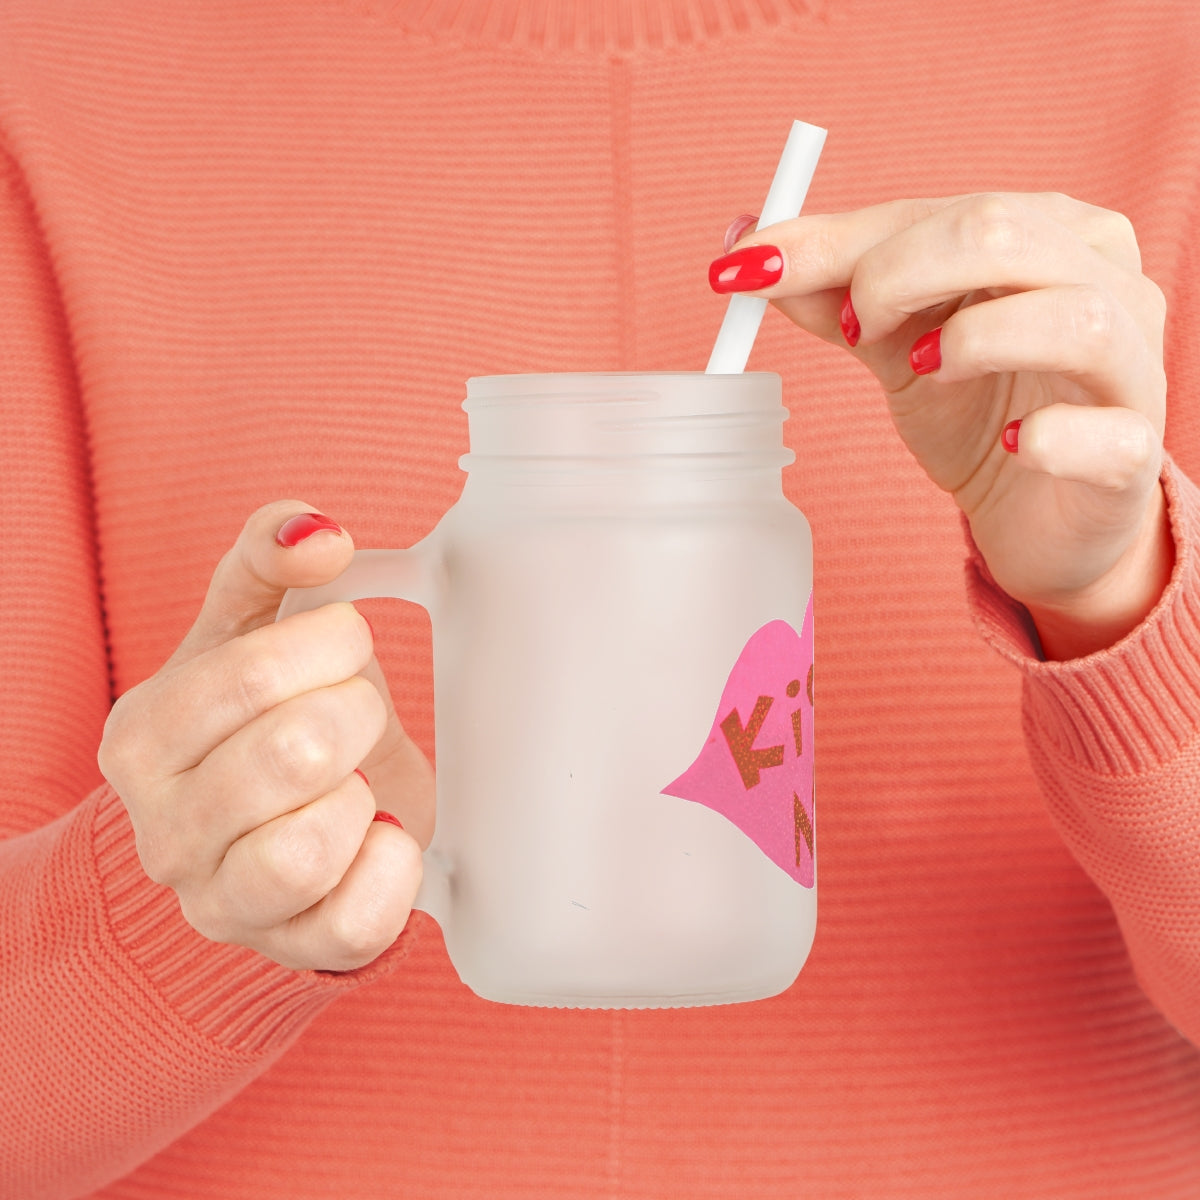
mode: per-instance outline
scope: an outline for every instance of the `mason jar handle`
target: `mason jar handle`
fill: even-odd
[[[308,611],[329,603],[374,598],[395,598],[417,603],[429,610],[434,601],[437,585],[435,565],[437,557],[432,551],[429,537],[407,549],[369,549],[356,551],[349,566],[330,583],[310,588],[288,589],[275,616],[277,621],[299,612]],[[423,853],[423,880],[412,907],[427,912],[446,930],[451,908],[451,863],[437,847],[435,842]]]
[[[433,597],[433,571],[428,546],[429,538],[408,549],[369,549],[356,551],[348,567],[330,583],[310,588],[289,589],[279,607],[276,620],[332,602],[376,598],[397,598],[417,603],[428,609]]]

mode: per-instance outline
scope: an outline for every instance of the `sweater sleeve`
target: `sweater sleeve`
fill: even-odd
[[[102,592],[92,517],[86,431],[66,318],[30,194],[11,158],[0,157],[0,562],[0,945],[0,1191],[27,1200],[80,1196],[122,1176],[189,1129],[265,1070],[336,995],[390,969],[407,950],[407,935],[373,965],[345,976],[290,971],[248,950],[210,943],[185,924],[171,891],[154,884],[142,873],[125,807],[98,774],[96,752],[111,701]]]
[[[1142,624],[1114,646],[1077,660],[1042,662],[1029,614],[997,586],[973,543],[967,563],[968,594],[978,626],[987,640],[1023,672],[1023,725],[1025,740],[1051,815],[1068,847],[1111,903],[1143,990],[1181,1033],[1200,1046],[1200,568],[1196,559],[1200,532],[1200,492],[1168,456],[1162,477],[1176,549],[1174,574],[1158,604]]]

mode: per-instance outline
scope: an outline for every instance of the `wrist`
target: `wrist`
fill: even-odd
[[[1023,602],[1035,625],[1045,659],[1053,661],[1079,658],[1114,645],[1141,624],[1157,604],[1170,580],[1175,560],[1175,547],[1161,483],[1155,490],[1138,537],[1108,572],[1088,587],[1056,603]]]

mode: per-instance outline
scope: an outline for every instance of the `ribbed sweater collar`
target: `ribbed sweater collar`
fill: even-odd
[[[748,34],[824,14],[828,0],[395,0],[391,3],[369,3],[376,14],[414,34],[444,37],[473,44],[564,50],[630,52],[638,49],[693,45],[725,37]]]

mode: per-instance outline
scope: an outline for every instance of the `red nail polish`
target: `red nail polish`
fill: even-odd
[[[1005,450],[1011,453],[1016,453],[1018,449],[1018,435],[1022,420],[1018,419],[1008,423],[1004,428],[1002,434],[1002,443]]]
[[[769,245],[756,245],[747,247],[717,259],[709,267],[709,282],[713,290],[721,294],[754,291],[771,286],[779,281],[783,273],[783,259],[780,249]]]
[[[398,818],[390,813],[383,810],[377,810],[372,820],[391,824],[403,830],[404,827]]]
[[[910,364],[913,371],[919,375],[931,374],[941,367],[941,352],[940,348],[941,326],[918,338],[910,350]]]
[[[364,772],[360,769],[355,768],[354,773],[359,775],[365,784],[370,788],[370,783],[367,777]]]
[[[725,231],[723,242],[723,248],[727,254],[733,245],[749,230],[758,223],[758,216],[749,214],[743,214],[734,218]]]
[[[321,531],[342,532],[342,527],[329,518],[317,513],[303,513],[291,518],[282,525],[278,531],[275,539],[280,546],[290,548],[314,534]]]
[[[861,328],[852,303],[849,288],[845,294],[842,304],[839,317],[841,330],[848,345],[854,347],[858,344],[861,334]]]

